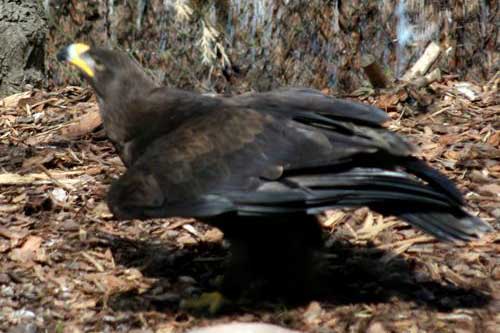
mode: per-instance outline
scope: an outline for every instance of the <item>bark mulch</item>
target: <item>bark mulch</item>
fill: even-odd
[[[473,243],[462,245],[440,243],[392,217],[382,217],[365,209],[331,211],[320,217],[325,233],[326,254],[331,272],[331,294],[297,305],[268,301],[237,307],[211,318],[184,311],[178,306],[181,299],[208,290],[221,273],[227,249],[218,230],[191,219],[169,219],[115,222],[105,204],[106,187],[125,170],[103,133],[94,98],[88,89],[69,87],[54,91],[31,91],[7,97],[0,102],[0,332],[184,332],[193,327],[233,321],[270,323],[307,332],[498,332],[500,307],[499,225],[500,211],[500,107],[498,92],[499,75],[482,84],[456,81],[453,77],[446,77],[422,89],[404,87],[376,93],[359,91],[354,97],[385,108],[393,119],[388,126],[411,139],[419,148],[419,155],[454,180],[465,194],[471,211],[492,224],[497,231]]]

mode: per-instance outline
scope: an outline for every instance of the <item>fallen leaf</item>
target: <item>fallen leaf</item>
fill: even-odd
[[[127,290],[133,286],[129,282],[116,276],[105,273],[91,273],[86,275],[86,279],[93,281],[97,284],[105,288],[105,292],[110,293]]]
[[[107,288],[109,293],[113,293],[118,291],[122,291],[130,289],[132,287],[130,283],[128,281],[124,280],[112,275],[105,275],[105,276],[102,280],[102,281]]]
[[[31,96],[31,91],[26,91],[28,92],[23,92],[14,94],[6,97],[0,100],[0,106],[7,108],[16,108],[20,100]]]
[[[114,215],[110,212],[108,205],[105,202],[101,201],[96,206],[92,211],[92,214],[97,217],[100,218],[110,218]]]
[[[461,135],[448,134],[448,135],[441,136],[438,141],[439,141],[440,144],[445,145],[449,145],[454,143],[458,143],[460,140]]]
[[[500,146],[500,131],[497,131],[489,137],[488,142],[490,145],[495,146]]]
[[[326,213],[326,217],[324,221],[322,221],[323,226],[332,228],[333,227],[340,222],[344,218],[345,214],[345,213],[339,210],[333,210],[335,211],[330,211]]]
[[[19,248],[12,250],[9,256],[11,260],[25,263],[34,260],[39,254],[40,246],[42,242],[42,238],[37,236],[29,236],[22,246]]]
[[[77,119],[77,121],[62,129],[61,134],[64,138],[69,139],[75,139],[83,136],[91,132],[95,129],[101,125],[102,121],[98,110],[95,108]]]

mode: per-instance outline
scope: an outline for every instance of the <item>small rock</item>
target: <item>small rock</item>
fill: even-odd
[[[188,333],[301,333],[298,331],[294,331],[277,326],[268,324],[258,323],[232,323],[228,324],[222,324],[209,327],[201,328],[196,328],[192,330],[188,331]]]
[[[39,112],[35,113],[32,115],[34,119],[35,123],[36,123],[44,117],[44,112]]]
[[[165,231],[164,235],[168,238],[172,239],[177,237],[179,234],[179,232],[175,230],[168,230],[166,231]]]
[[[196,295],[199,295],[201,292],[200,288],[198,288],[194,286],[188,286],[183,290],[183,294],[189,297]]]
[[[387,331],[383,325],[379,322],[375,322],[371,323],[366,332],[369,333],[387,333]]]
[[[60,230],[63,231],[78,231],[80,226],[75,222],[72,220],[65,220],[60,227]]]
[[[54,199],[59,202],[62,203],[66,202],[68,196],[66,191],[64,189],[60,188],[56,188],[52,190],[51,193]]]
[[[151,299],[151,300],[159,302],[174,303],[178,303],[180,300],[180,295],[175,293],[167,292],[164,293],[148,297]]]
[[[188,284],[196,284],[196,280],[192,277],[188,276],[179,276],[178,278],[179,282],[185,283]]]
[[[16,320],[27,319],[33,319],[36,317],[35,313],[29,310],[23,309],[22,309],[14,311],[11,315],[11,317]]]
[[[0,295],[6,297],[10,297],[14,296],[15,292],[14,293],[14,288],[11,286],[2,286],[0,289]]]

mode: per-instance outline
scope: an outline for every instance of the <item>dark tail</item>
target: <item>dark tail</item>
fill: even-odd
[[[404,166],[407,172],[415,175],[428,183],[428,186],[439,192],[444,193],[453,204],[444,211],[431,206],[429,207],[415,207],[409,210],[390,212],[418,228],[442,240],[449,241],[459,240],[466,241],[477,238],[487,232],[492,230],[491,226],[476,217],[472,216],[461,208],[465,203],[462,195],[455,185],[444,175],[437,170],[430,167],[425,162],[414,157],[407,157],[404,162]]]
[[[404,159],[403,165],[408,172],[417,176],[427,182],[433,187],[442,191],[446,193],[459,204],[463,205],[464,201],[462,195],[455,185],[444,175],[437,170],[432,168],[423,161],[411,156]]]
[[[279,181],[267,183],[255,192],[238,194],[232,199],[239,213],[243,215],[261,215],[293,213],[303,211],[313,215],[331,208],[366,206],[385,215],[394,215],[441,240],[450,241],[466,241],[478,238],[492,229],[487,223],[469,214],[462,208],[463,200],[458,190],[445,176],[425,165],[412,162],[406,169],[415,175],[400,171],[390,171],[374,168],[355,168],[343,172],[328,174],[324,173],[286,176]]]
[[[383,214],[396,216],[407,222],[415,227],[424,231],[443,241],[468,241],[477,239],[484,234],[492,230],[491,226],[480,219],[471,215],[460,208],[451,208],[447,210],[438,209],[432,206],[423,206],[419,207],[414,207],[406,209],[390,208],[373,209]]]

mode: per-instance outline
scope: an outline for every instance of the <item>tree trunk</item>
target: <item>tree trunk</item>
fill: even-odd
[[[350,92],[368,83],[362,63],[362,57],[371,54],[380,68],[378,75],[385,77],[389,83],[394,78],[401,79],[433,41],[440,46],[439,57],[431,62],[428,73],[438,68],[444,73],[458,74],[462,78],[475,81],[490,80],[500,67],[498,22],[500,17],[499,2],[492,0],[354,0],[350,1],[330,0],[202,0],[180,1],[148,0],[121,1],[115,0],[58,0],[56,5],[51,5],[56,29],[50,31],[49,54],[55,54],[58,48],[76,40],[99,46],[121,48],[129,51],[155,75],[160,83],[183,88],[232,93],[254,90],[263,91],[283,86],[307,86],[321,89],[328,88],[334,93]],[[56,65],[52,55],[48,62],[51,67],[50,74],[56,84],[66,83],[79,84],[78,78],[66,72]],[[202,38],[212,35],[211,39],[202,44]]]
[[[0,0],[0,96],[6,96],[23,90],[28,84],[34,86],[39,86],[43,83],[44,77],[44,48],[47,30],[47,26],[41,2],[30,0]]]

